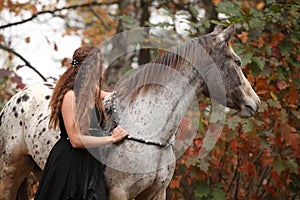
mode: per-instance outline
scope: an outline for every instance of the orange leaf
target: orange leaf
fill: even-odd
[[[176,179],[172,179],[172,181],[170,183],[170,188],[174,189],[175,188],[179,188],[181,179],[182,179],[182,175],[178,175],[177,174]]]
[[[264,1],[259,2],[256,6],[257,10],[262,10],[263,9],[265,5]]]
[[[213,0],[213,4],[216,5],[220,3],[222,1],[220,0]]]
[[[242,33],[237,35],[237,36],[241,41],[243,44],[247,43],[248,39],[248,32],[242,32]]]
[[[32,11],[33,15],[35,15],[39,12],[38,11],[35,5],[31,5],[30,8]]]
[[[295,85],[293,84],[290,89],[288,95],[287,102],[291,105],[297,105],[299,101],[299,94],[297,89]]]
[[[271,45],[273,47],[274,47],[278,46],[280,42],[284,39],[284,35],[280,32],[279,33],[278,32],[274,38],[272,38]]]

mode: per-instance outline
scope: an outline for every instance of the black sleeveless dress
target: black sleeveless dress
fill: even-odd
[[[61,137],[52,149],[48,157],[42,177],[40,181],[37,193],[34,200],[107,200],[107,192],[103,173],[104,167],[89,151],[94,151],[93,154],[97,152],[97,149],[73,148],[68,138],[61,113],[58,121],[60,122]]]

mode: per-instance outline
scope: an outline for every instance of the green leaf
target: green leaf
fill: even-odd
[[[130,28],[128,29],[133,29],[141,27],[139,25],[139,24],[138,20],[136,18],[129,16],[122,15],[124,16],[120,16],[120,18],[123,22],[125,27]]]
[[[196,166],[199,160],[199,156],[197,154],[196,156],[192,156],[188,157],[187,161],[186,162],[187,165]]]
[[[275,171],[279,174],[286,169],[285,168],[285,167],[282,160],[280,159],[275,159],[274,163],[273,164]]]
[[[212,195],[212,199],[219,200],[226,200],[226,194],[223,190],[219,189],[213,189],[211,193]]]
[[[163,8],[165,12],[167,15],[168,16],[172,18],[173,20],[175,17],[175,15],[173,13],[168,7],[164,6],[163,7]]]
[[[268,56],[271,56],[272,52],[272,50],[270,46],[265,46],[264,49],[265,47],[265,51]]]
[[[270,99],[266,101],[268,102],[267,103],[271,106],[279,109],[280,108],[280,104],[278,102],[271,99]]]
[[[290,54],[291,50],[291,46],[290,42],[286,39],[285,39],[281,42],[280,47],[280,51],[283,56]]]
[[[197,18],[199,14],[198,10],[195,8],[196,7],[191,4],[190,7],[191,12],[194,17]]]
[[[198,183],[196,188],[195,190],[195,194],[194,199],[196,200],[200,200],[204,197],[208,197],[210,193],[210,188],[205,183],[201,181],[201,182]]]
[[[243,15],[243,11],[241,9],[241,4],[237,2],[233,2],[224,1],[220,2],[217,6],[217,8],[216,8],[219,13],[223,13],[229,16],[238,17],[242,17]]]
[[[252,131],[254,127],[254,124],[252,120],[250,119],[251,120],[247,120],[245,124],[244,123],[242,127],[244,131],[246,133],[247,133]]]
[[[249,53],[244,54],[241,58],[242,60],[242,65],[240,66],[244,66],[252,62],[251,58],[253,57],[253,54]]]
[[[296,158],[288,157],[286,161],[285,160],[285,164],[293,173],[297,173],[298,171],[299,166],[298,165],[295,159]]]
[[[200,161],[198,165],[197,166],[203,171],[207,173],[208,173],[208,171],[210,164],[204,159],[200,159]]]
[[[257,66],[260,70],[263,70],[264,68],[264,63],[262,59],[263,58],[257,57],[253,57],[252,60]]]

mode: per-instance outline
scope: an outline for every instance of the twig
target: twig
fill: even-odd
[[[240,165],[239,152],[238,155],[238,160],[236,168],[234,174],[228,187],[227,192],[229,192],[230,191],[234,181],[238,173],[239,165]]]
[[[219,172],[219,179],[220,183],[222,179],[222,173],[223,169],[226,159],[226,152],[227,152],[229,147],[229,143],[227,141],[225,144],[225,148],[224,155],[221,159],[221,164]]]
[[[103,20],[102,19],[94,9],[90,6],[88,7],[89,9],[93,14],[102,24],[106,30],[109,30],[109,27],[107,23]]]
[[[53,14],[57,12],[59,12],[65,10],[81,8],[92,6],[110,5],[112,5],[116,3],[118,3],[114,1],[112,2],[95,2],[79,4],[68,6],[60,8],[59,8],[52,10],[47,10],[38,12],[30,17],[26,19],[19,21],[15,22],[0,26],[0,29],[4,29],[9,27],[18,25],[23,24],[36,18],[40,15],[47,14]]]
[[[237,175],[237,179],[235,188],[234,195],[233,195],[235,200],[238,199],[238,191],[240,180],[240,174],[238,171]]]
[[[259,189],[262,184],[264,179],[265,179],[267,173],[268,175],[269,173],[272,168],[273,167],[268,166],[267,169],[266,167],[260,179],[256,189],[255,194],[258,194]]]
[[[8,52],[13,54],[19,58],[24,62],[26,66],[33,70],[35,72],[45,81],[47,81],[47,80],[36,68],[32,66],[28,60],[27,60],[21,55],[14,50],[8,47],[6,47],[1,44],[0,45],[0,49],[2,49]]]

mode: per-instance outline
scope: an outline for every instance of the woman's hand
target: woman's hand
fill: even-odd
[[[124,130],[121,126],[117,126],[113,131],[112,136],[111,134],[111,139],[112,143],[116,143],[120,141],[125,137],[128,135],[127,131]]]

